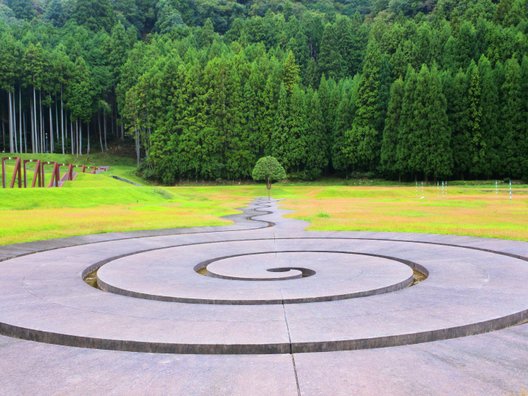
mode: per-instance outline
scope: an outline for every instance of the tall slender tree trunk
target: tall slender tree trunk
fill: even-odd
[[[57,95],[55,95],[55,101],[54,99],[55,105],[55,125],[56,139],[56,143],[59,144],[60,144],[60,132],[59,123],[58,104]]]
[[[5,131],[5,126],[3,120],[3,118],[0,118],[0,126],[2,133],[2,146],[4,152],[6,148]],[[3,115],[3,111],[2,109],[2,113]]]
[[[140,136],[139,131],[137,128],[135,131],[135,140],[136,152],[137,166],[139,166],[140,162]]]
[[[74,155],[74,138],[73,123],[71,119],[71,114],[70,117],[70,137],[71,143],[70,141],[71,149],[71,154]]]
[[[112,136],[116,137],[115,125],[114,118],[115,120],[114,110],[114,106],[112,106],[111,124],[111,132]]]
[[[35,153],[34,138],[34,127],[33,108],[33,102],[31,98],[30,99],[30,107],[29,112],[31,135],[31,150],[34,154]]]
[[[23,134],[24,140],[24,152],[27,153],[28,151],[27,142],[28,138],[27,140],[26,120],[26,115],[24,111],[23,118],[23,124],[24,136]]]
[[[88,122],[87,125],[87,155],[91,154],[90,153],[90,122]]]
[[[9,115],[8,113],[9,121],[9,152],[12,153],[14,152],[14,148],[13,129],[13,118],[12,114],[13,110],[12,97],[10,92],[8,92],[8,99]]]
[[[16,104],[17,100],[16,102],[15,92],[12,93],[13,109],[13,115],[12,113],[13,119],[13,134],[14,152],[18,152],[18,140],[17,129]]]
[[[103,122],[104,140],[104,150],[106,151],[108,150],[107,141],[107,137],[106,120],[106,114],[103,110]]]
[[[38,153],[39,151],[38,137],[37,130],[37,121],[36,100],[36,91],[34,86],[33,89],[33,96],[32,117],[32,131],[33,129],[32,149],[33,153]]]
[[[79,153],[79,131],[78,120],[76,120],[75,125],[75,134],[76,148],[75,152],[77,156]]]
[[[101,119],[100,112],[98,112],[98,121],[99,139],[101,150],[102,153],[104,150],[102,135],[101,123]]]
[[[53,122],[52,111],[51,107],[51,103],[50,102],[49,113],[49,125],[50,131],[49,129],[50,145],[50,152],[53,153],[55,148],[54,147],[54,139]]]
[[[77,123],[80,125],[79,126],[79,155],[82,155],[82,121]]]
[[[42,104],[42,92],[43,91],[39,90],[39,120],[40,140],[41,145],[40,148],[40,152],[43,153],[47,151],[46,149],[45,128],[43,119]]]
[[[28,150],[24,150],[23,147],[23,133],[26,133],[25,128],[23,128],[22,121],[22,105],[21,92],[21,88],[19,84],[18,88],[19,104],[19,142],[20,150],[19,150],[21,153]]]
[[[62,150],[62,154],[65,154],[65,131],[64,131],[66,124],[65,126],[64,113],[63,93],[63,89],[61,85],[61,130]]]

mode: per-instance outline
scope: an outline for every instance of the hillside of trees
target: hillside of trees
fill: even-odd
[[[107,150],[109,144],[123,140],[134,140],[143,175],[169,185],[180,180],[249,179],[256,160],[270,154],[279,160],[291,178],[311,180],[325,175],[348,177],[357,175],[404,179],[437,180],[469,178],[528,178],[528,0],[316,0],[294,1],[262,0],[0,0],[0,152],[49,152],[82,154]]]

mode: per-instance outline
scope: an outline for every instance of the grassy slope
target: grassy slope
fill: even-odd
[[[226,189],[219,190],[214,187],[157,188],[148,186],[138,187],[115,181],[119,186],[89,187],[75,187],[59,189],[3,190],[0,196],[0,245],[14,243],[76,235],[120,231],[229,224],[230,222],[219,217],[238,212],[236,208],[245,206],[252,199],[251,195],[232,194]],[[104,175],[85,175],[86,179],[99,178],[108,178]]]
[[[256,197],[266,194],[261,185],[159,187],[146,185],[138,187],[110,178],[115,175],[142,182],[134,173],[134,160],[104,155],[78,158],[69,156],[38,156],[46,160],[111,166],[109,173],[99,175],[79,174],[77,180],[57,189],[0,189],[0,245],[21,242],[77,235],[105,232],[228,224],[221,216],[232,214]],[[321,183],[287,184],[273,186],[273,197],[286,198],[280,205],[295,212],[288,216],[309,221],[311,230],[351,230],[396,231],[457,234],[528,240],[528,191],[526,186],[516,186],[513,201],[509,200],[505,185],[496,194],[493,183],[485,183],[469,186],[452,185],[444,193],[436,187],[422,188],[406,185],[395,186],[371,181],[335,181]]]
[[[201,187],[166,188],[146,185],[139,187],[113,179],[112,174],[137,182],[145,182],[134,174],[135,168],[133,160],[99,154],[88,157],[80,157],[56,155],[25,155],[24,158],[37,158],[41,160],[93,165],[110,165],[109,172],[97,175],[79,173],[75,181],[66,183],[64,188],[26,189],[0,189],[0,245],[76,235],[133,230],[230,224],[227,220],[219,217],[238,212],[236,208],[243,207],[252,199],[252,195],[239,192],[230,192],[231,188]]]

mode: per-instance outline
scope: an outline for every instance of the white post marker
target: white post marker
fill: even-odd
[[[509,183],[509,199],[512,200],[512,182],[510,178]]]

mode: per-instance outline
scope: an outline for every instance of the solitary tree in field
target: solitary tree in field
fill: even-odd
[[[271,186],[273,182],[282,180],[286,178],[286,173],[282,165],[278,161],[277,159],[271,156],[267,156],[259,159],[256,164],[252,172],[252,176],[255,181],[265,181],[268,192],[268,199],[270,199],[270,194]]]

